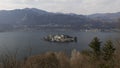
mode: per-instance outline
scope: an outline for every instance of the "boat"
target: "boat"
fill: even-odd
[[[49,35],[45,37],[44,38],[45,41],[56,42],[77,42],[77,37],[74,37],[67,35],[60,34],[62,35]]]

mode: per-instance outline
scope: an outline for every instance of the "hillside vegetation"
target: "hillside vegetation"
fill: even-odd
[[[87,15],[71,14],[55,13],[49,12],[42,10],[41,10],[34,8],[26,8],[24,9],[7,10],[0,10],[0,31],[4,31],[19,30],[39,30],[44,27],[51,28],[52,30],[52,27],[64,28],[65,30],[65,28],[72,29],[79,29],[77,30],[82,29],[112,29],[119,28],[120,25],[117,24],[120,24],[120,13],[113,13],[97,14]]]

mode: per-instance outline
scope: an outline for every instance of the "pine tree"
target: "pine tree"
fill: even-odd
[[[108,60],[112,59],[113,55],[115,51],[115,47],[114,49],[113,44],[109,39],[104,45],[103,50],[103,59],[107,61]]]
[[[95,57],[99,57],[100,53],[101,53],[100,49],[101,43],[97,37],[95,37],[91,42],[89,45],[91,49],[92,47],[93,52]]]

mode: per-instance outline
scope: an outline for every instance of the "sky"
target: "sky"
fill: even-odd
[[[87,14],[102,13],[109,13],[120,12],[120,6],[119,8],[120,2],[120,0],[0,0],[0,10],[10,10],[15,9],[30,8],[36,8],[44,10],[51,12],[55,12],[66,13],[70,13],[83,14]]]

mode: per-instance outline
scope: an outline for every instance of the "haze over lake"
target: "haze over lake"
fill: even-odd
[[[107,40],[111,39],[109,40],[115,40],[120,39],[120,33],[114,32],[88,32],[72,31],[74,30],[68,31],[52,30],[48,30],[46,31],[43,30],[39,31],[34,31],[18,32],[1,32],[0,35],[0,52],[3,53],[10,53],[8,54],[15,53],[17,50],[19,55],[20,54],[23,57],[27,56],[29,53],[31,48],[32,53],[31,51],[32,56],[34,54],[39,54],[51,51],[55,52],[62,51],[63,51],[69,54],[73,49],[79,50],[80,51],[84,50],[89,49],[89,46],[88,45],[93,38],[96,37],[100,38],[101,41]],[[72,36],[76,36],[78,38],[78,42],[77,43],[73,42],[67,43],[57,43],[45,41],[43,38],[44,37],[50,34],[64,34]]]

